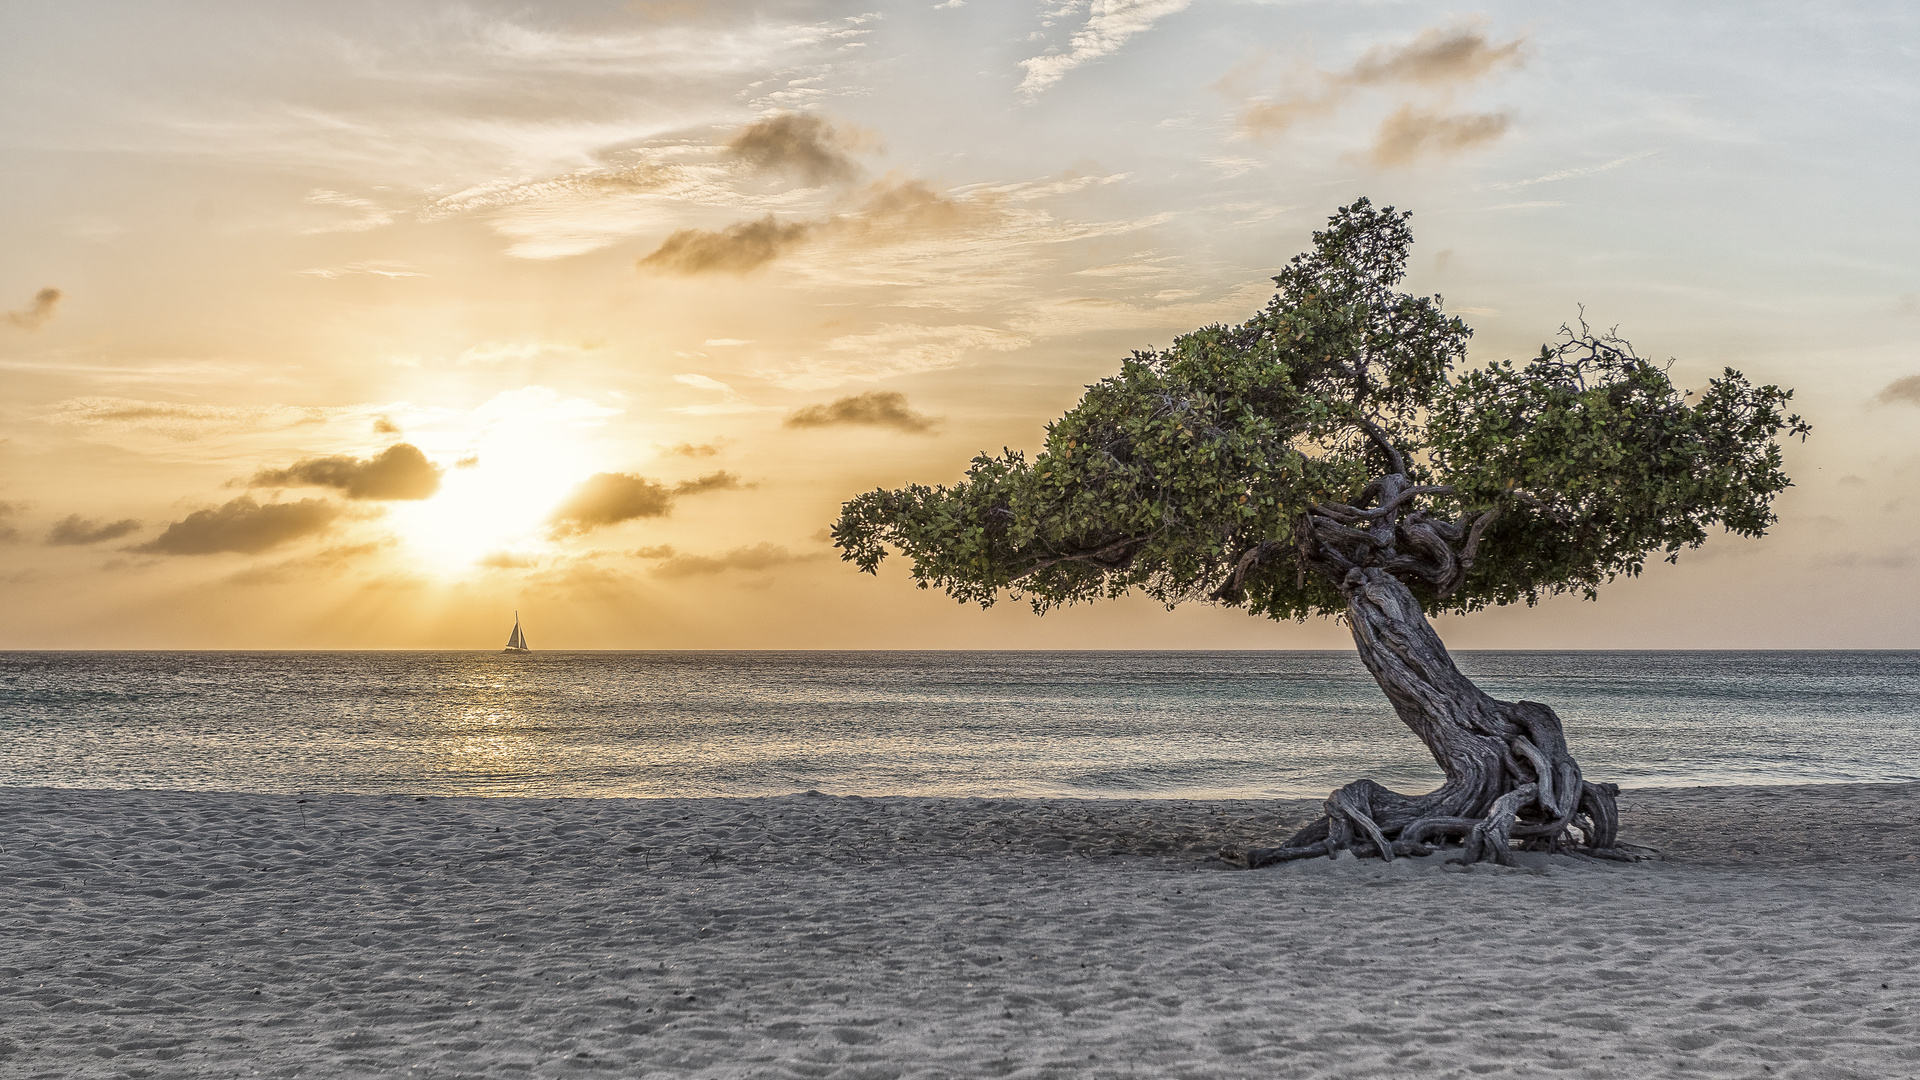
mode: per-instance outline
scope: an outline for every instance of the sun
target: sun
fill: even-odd
[[[394,508],[390,519],[405,546],[427,570],[442,575],[460,574],[489,559],[533,559],[551,548],[547,527],[553,509],[573,487],[595,471],[578,428],[537,415],[513,417],[489,424],[477,441],[477,450],[446,470],[440,490],[427,500]]]

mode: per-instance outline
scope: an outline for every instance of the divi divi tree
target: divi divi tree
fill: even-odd
[[[1403,722],[1430,750],[1446,781],[1428,794],[1400,794],[1363,778],[1330,794],[1322,819],[1275,847],[1228,854],[1252,866],[1348,850],[1387,859],[1461,845],[1465,861],[1511,862],[1514,848],[1631,857],[1617,841],[1616,786],[1585,780],[1548,705],[1490,698],[1456,668],[1426,615],[1583,593],[1703,542],[1712,526],[1756,538],[1775,522],[1771,501],[1788,486],[1779,440],[1810,429],[1783,409],[1792,391],[1752,384],[1730,368],[1697,393],[1676,390],[1664,366],[1641,358],[1618,336],[1566,329],[1529,362],[1463,366],[1471,329],[1433,299],[1397,292],[1411,241],[1406,215],[1359,200],[1339,211],[1277,278],[1273,301],[1244,324],[1196,329],[1160,352],[1136,353],[1048,429],[1042,451],[978,455],[958,484],[871,491],[847,502],[832,534],[844,558],[873,573],[891,547],[907,556],[918,584],[988,606],[1004,594],[1029,600],[1036,611],[1139,591],[1169,606],[1203,600],[1278,619],[1343,616],[1362,658]]]

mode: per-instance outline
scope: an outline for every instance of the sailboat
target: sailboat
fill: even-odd
[[[521,627],[517,609],[515,615],[515,623],[503,653],[520,653],[531,652]]]

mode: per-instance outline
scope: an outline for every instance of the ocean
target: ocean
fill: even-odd
[[[571,797],[761,796],[806,791],[867,795],[1228,798],[1318,796],[1363,775],[1404,791],[1428,790],[1441,776],[1352,652],[541,652],[511,656],[488,652],[0,652],[0,785],[268,792]],[[1749,785],[1920,780],[1920,652],[1456,652],[1456,663],[1495,697],[1542,701],[1556,708],[1587,778],[1631,785]]]

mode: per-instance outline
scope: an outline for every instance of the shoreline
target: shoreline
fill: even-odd
[[[1318,860],[1247,872],[1211,859],[1221,845],[1267,842],[1314,817],[1318,800],[945,799],[792,795],[751,799],[426,798],[0,788],[0,1036],[0,1071],[25,1077],[414,1076],[962,1077],[969,1076],[1409,1077],[1510,1075],[1887,1077],[1920,1072],[1920,783],[1624,790],[1622,838],[1664,850],[1667,860],[1626,866],[1554,857],[1517,869]]]

